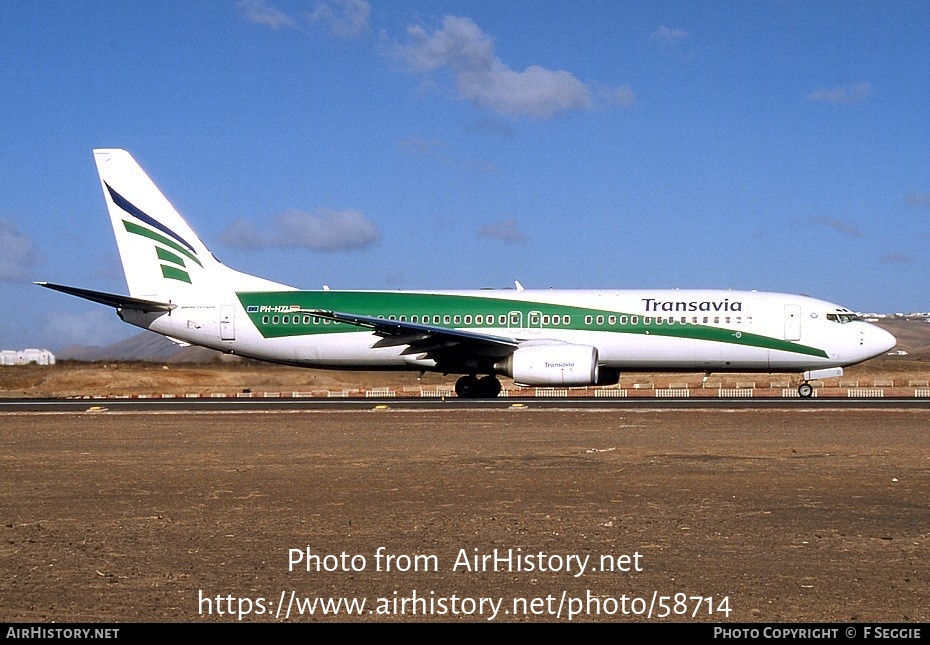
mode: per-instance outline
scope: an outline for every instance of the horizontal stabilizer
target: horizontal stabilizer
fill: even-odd
[[[177,305],[116,294],[107,293],[45,282],[36,282],[37,285],[72,295],[98,303],[126,310],[135,310],[143,312],[170,311],[178,306]]]

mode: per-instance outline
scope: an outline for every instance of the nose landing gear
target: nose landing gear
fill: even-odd
[[[843,376],[844,371],[842,367],[835,367],[833,368],[826,368],[822,369],[805,371],[802,376],[803,382],[799,385],[798,390],[799,395],[803,398],[810,398],[813,394],[813,386],[808,382],[812,380],[839,377]]]

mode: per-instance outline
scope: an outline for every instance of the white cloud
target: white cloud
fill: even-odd
[[[880,259],[881,262],[887,264],[913,264],[916,260],[914,256],[910,254],[901,252],[891,252],[883,255]]]
[[[369,20],[371,9],[369,3],[364,0],[326,0],[318,3],[316,9],[308,16],[311,22],[317,22],[326,24],[333,35],[343,38],[353,38],[366,33],[369,29]]]
[[[690,34],[685,30],[677,28],[672,28],[662,25],[650,35],[652,40],[664,46],[673,46],[689,38]]]
[[[401,150],[414,152],[422,154],[429,154],[436,150],[447,147],[447,144],[437,140],[428,140],[415,135],[402,140],[399,144]]]
[[[333,252],[360,249],[370,246],[378,241],[381,235],[378,227],[362,213],[354,210],[336,211],[322,209],[313,213],[291,210],[277,216],[270,227],[260,229],[252,222],[240,219],[235,219],[221,236],[222,241],[230,247],[249,249],[274,248],[298,248],[324,252]]]
[[[606,103],[619,105],[623,107],[627,107],[632,106],[635,102],[635,95],[632,90],[628,85],[614,87],[605,87],[599,88],[599,94]]]
[[[371,8],[367,0],[320,0],[313,11],[301,15],[300,22],[325,25],[332,35],[342,38],[355,38],[368,32]],[[300,21],[291,15],[270,5],[266,0],[238,0],[236,7],[243,17],[251,22],[275,29],[284,27],[297,28]]]
[[[39,258],[32,241],[29,237],[19,234],[13,222],[9,220],[0,220],[0,281],[17,281],[29,279],[29,270],[36,266]]]
[[[448,153],[448,144],[438,140],[427,140],[415,135],[403,140],[398,144],[401,150],[430,158],[446,166],[489,174],[494,174],[498,172],[496,165],[489,161],[477,160],[466,160],[458,158]]]
[[[689,32],[680,28],[673,28],[662,25],[650,34],[650,40],[666,55],[675,57],[686,61],[694,58],[695,53],[687,47],[687,43],[692,36]]]
[[[263,0],[239,0],[236,4],[237,8],[244,17],[251,22],[276,29],[283,27],[293,27],[297,24],[295,20],[282,11],[270,6]]]
[[[925,193],[921,194],[915,193],[911,193],[907,195],[907,203],[910,205],[928,207],[930,207],[930,193]]]
[[[858,228],[839,219],[822,216],[817,216],[810,219],[814,224],[828,228],[837,232],[859,238],[863,237],[863,233]]]
[[[497,240],[513,244],[520,243],[526,239],[524,234],[520,231],[516,220],[512,218],[501,222],[494,223],[481,227],[478,232],[479,237]]]
[[[846,84],[830,88],[820,88],[807,95],[807,99],[814,102],[820,102],[836,104],[851,104],[863,101],[871,94],[872,90],[870,83],[866,82],[860,82]]]
[[[395,45],[394,52],[413,72],[426,73],[438,70],[447,70],[451,72],[460,95],[464,98],[502,115],[546,118],[560,112],[593,107],[594,101],[591,89],[567,70],[551,70],[534,64],[521,71],[511,69],[494,55],[494,42],[470,18],[445,16],[442,28],[431,33],[421,26],[411,26],[407,28],[408,43]]]
[[[515,138],[515,132],[512,126],[505,120],[498,118],[484,118],[466,128],[470,131],[511,139]]]

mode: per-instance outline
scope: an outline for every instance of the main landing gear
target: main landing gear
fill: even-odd
[[[475,375],[466,375],[458,379],[455,385],[455,391],[457,396],[461,398],[492,398],[497,397],[502,388],[500,381],[495,377],[491,375],[479,378]]]
[[[813,393],[813,387],[809,382],[805,381],[798,386],[798,392],[800,397],[805,398],[810,398]]]

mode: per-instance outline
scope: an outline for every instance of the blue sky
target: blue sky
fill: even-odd
[[[91,153],[96,146],[128,149],[219,258],[234,268],[305,288],[508,288],[516,278],[528,288],[735,288],[807,293],[862,311],[928,311],[930,303],[930,3],[919,1],[636,2],[287,0],[116,2],[6,2],[0,10],[0,111],[0,347],[60,349],[72,344],[106,344],[136,334],[107,308],[32,286],[42,279],[105,291],[126,292]]]

